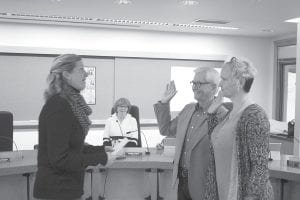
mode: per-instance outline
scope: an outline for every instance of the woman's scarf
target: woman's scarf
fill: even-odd
[[[205,187],[204,200],[219,200],[218,194],[218,190],[216,174],[216,170],[213,145],[212,143],[211,136],[213,130],[217,125],[219,122],[218,117],[217,119],[216,113],[214,113],[208,115],[208,125],[209,147],[209,151],[208,153],[210,154],[209,159],[209,163],[206,174],[206,182]]]
[[[89,128],[91,124],[91,121],[88,116],[92,113],[92,109],[88,106],[82,95],[81,96],[80,91],[77,90],[70,86],[66,84],[67,85],[64,85],[63,91],[61,95],[67,100],[71,107],[71,109],[73,113],[79,122],[82,128],[85,135],[87,135]]]

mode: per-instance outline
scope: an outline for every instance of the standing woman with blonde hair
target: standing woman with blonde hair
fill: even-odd
[[[44,94],[46,103],[43,107],[39,117],[39,134],[38,157],[38,168],[34,185],[34,197],[40,199],[47,199],[70,200],[80,199],[83,193],[83,189],[85,168],[90,165],[107,164],[107,155],[103,146],[97,146],[85,145],[84,141],[89,129],[91,122],[88,116],[93,112],[79,92],[85,88],[85,80],[87,76],[81,59],[78,55],[72,54],[63,54],[54,59],[54,60],[47,79],[48,87]]]
[[[250,95],[250,90],[256,74],[256,70],[249,61],[233,57],[229,62],[224,63],[221,73],[221,81],[220,83],[221,91],[217,98],[211,106],[210,113],[222,103],[222,96],[232,99],[233,107],[231,111],[213,130],[211,134],[211,139],[214,158],[214,162],[210,162],[209,180],[207,183],[208,187],[206,191],[206,200],[273,200],[273,190],[269,180],[268,160],[269,148],[269,139],[270,127],[268,118],[263,108],[252,101]]]

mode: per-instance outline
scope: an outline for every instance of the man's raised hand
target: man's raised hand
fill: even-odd
[[[175,96],[177,92],[176,88],[175,83],[176,82],[172,81],[171,82],[167,84],[166,89],[161,100],[162,103],[167,103]]]

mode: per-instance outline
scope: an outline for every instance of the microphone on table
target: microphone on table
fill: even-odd
[[[142,134],[144,138],[146,143],[146,147],[147,149],[145,153],[146,155],[150,155],[150,150],[148,145],[147,138],[145,136],[144,132],[140,131]],[[139,131],[137,130],[133,130],[135,131],[130,131],[126,132],[126,134],[130,134],[131,133]]]
[[[140,131],[144,137],[146,144],[147,149],[145,153],[146,155],[150,155],[150,152],[147,140],[145,135],[144,132]]]

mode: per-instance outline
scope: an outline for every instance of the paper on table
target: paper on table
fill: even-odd
[[[118,144],[117,142],[113,149],[115,150],[110,154],[113,155],[119,155],[119,154],[121,151],[125,146],[128,142],[129,140],[126,138],[122,139]]]

